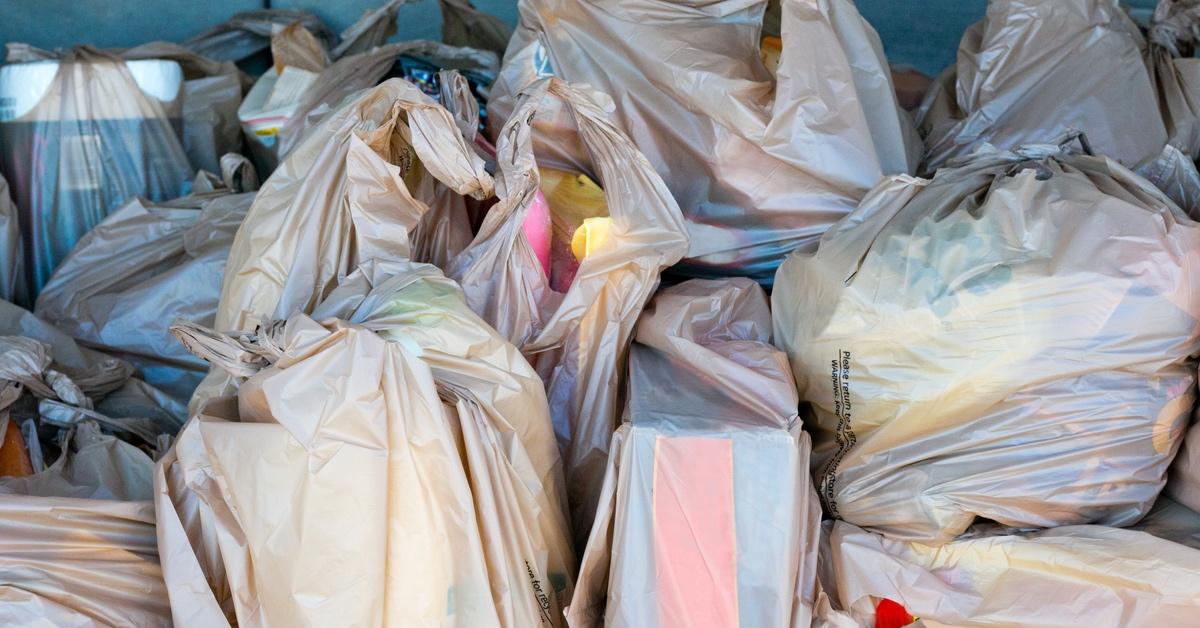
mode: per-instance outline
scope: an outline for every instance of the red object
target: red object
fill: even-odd
[[[875,628],[902,628],[914,622],[915,618],[909,613],[905,607],[900,604],[889,599],[884,598],[879,603],[876,608]]]

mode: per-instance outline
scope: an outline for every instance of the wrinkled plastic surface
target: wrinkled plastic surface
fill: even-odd
[[[23,267],[23,249],[17,208],[11,197],[7,181],[0,174],[0,300],[22,304],[27,301],[25,289],[25,277]]]
[[[1153,14],[1149,28],[1146,60],[1170,143],[1194,158],[1200,157],[1200,59],[1195,59],[1195,47],[1200,34],[1200,4],[1193,0],[1160,0]]]
[[[976,626],[1088,626],[1100,628],[1173,626],[1194,624],[1195,610],[1200,603],[1200,551],[1138,531],[1084,525],[1029,532],[982,526],[968,538],[939,547],[908,543],[871,533],[844,522],[833,522],[826,556],[836,577],[837,599],[861,625],[873,625],[876,605],[882,598],[898,602],[927,625]]]
[[[451,114],[406,81],[393,79],[359,95],[323,120],[263,184],[231,246],[214,327],[220,330],[252,329],[261,317],[282,320],[297,312],[310,312],[343,278],[369,259],[411,259],[411,233],[428,207],[409,186],[409,180],[435,179],[459,194],[485,198],[491,195],[493,183],[480,159],[462,137]],[[192,403],[220,393],[228,379],[216,372],[202,385]]]
[[[0,623],[10,626],[50,625],[59,626],[171,626],[171,619],[157,551],[151,495],[153,463],[145,453],[110,436],[102,435],[94,424],[83,423],[72,434],[70,450],[43,472],[20,478],[0,478],[0,604]]]
[[[516,350],[467,308],[460,289],[433,266],[375,261],[347,278],[313,314],[328,321],[324,326],[301,314],[282,325],[264,326],[256,338],[234,339],[191,328],[181,329],[183,341],[237,374],[253,374],[241,384],[237,398],[213,401],[192,420],[159,466],[156,480],[160,547],[176,625],[283,625],[292,626],[365,625],[559,626],[574,577],[561,468],[545,397],[538,376]]]
[[[849,0],[784,0],[782,4],[782,61],[775,77],[760,60],[759,41],[765,0],[722,0],[701,3],[660,0],[623,0],[599,3],[568,0],[525,0],[520,3],[520,20],[488,104],[493,137],[514,110],[518,93],[533,79],[553,75],[573,83],[590,85],[613,97],[613,121],[630,137],[667,184],[688,221],[691,247],[680,272],[702,275],[747,275],[769,284],[776,267],[793,249],[811,250],[827,228],[855,207],[859,199],[884,175],[914,171],[921,144],[896,99],[878,36]],[[545,165],[567,170],[586,170],[586,153],[561,127],[562,119],[548,116],[539,126],[537,149]]]
[[[183,46],[202,56],[218,61],[241,61],[269,48],[272,33],[277,29],[298,22],[307,30],[313,33],[330,47],[334,44],[335,36],[316,16],[306,11],[279,9],[240,12],[224,23],[216,26],[185,42]]]
[[[1198,410],[1184,438],[1183,442],[1170,470],[1165,493],[1181,504],[1194,511],[1200,511],[1200,410]]]
[[[189,353],[166,329],[177,318],[211,326],[217,308],[225,262],[238,227],[254,197],[254,193],[236,194],[223,187],[156,205],[136,198],[108,217],[82,239],[45,286],[37,301],[36,314],[89,346],[124,357],[140,369],[146,381],[186,403],[207,369],[205,362]]]
[[[25,114],[0,123],[0,166],[8,180],[18,208],[27,261],[26,273],[32,299],[82,236],[133,195],[158,201],[186,194],[193,171],[173,125],[179,122],[181,98],[165,102],[143,93],[120,57],[82,46],[62,55],[56,76],[36,106]]]
[[[606,110],[607,97],[593,90],[551,77],[530,85],[521,95],[514,112],[500,134],[497,149],[497,204],[490,209],[474,241],[447,267],[447,275],[461,283],[470,306],[528,357],[545,381],[560,448],[563,454],[577,548],[586,540],[604,476],[610,440],[620,413],[618,394],[626,352],[638,314],[657,287],[660,272],[680,259],[687,250],[687,233],[678,207],[663,181],[628,137],[615,126]],[[584,259],[566,293],[554,291],[521,227],[541,181],[534,152],[535,117],[560,105],[578,129],[574,140],[585,146],[604,192],[612,225],[607,243]]]
[[[442,16],[442,41],[452,46],[464,47],[493,52],[498,55],[504,54],[512,35],[512,28],[503,20],[491,14],[477,10],[469,0],[439,0]]]
[[[1096,153],[1106,155],[1132,168],[1156,156],[1168,139],[1143,54],[1145,40],[1117,0],[989,0],[986,17],[966,31],[960,44],[957,62],[939,77],[922,106],[918,121],[927,146],[922,171],[931,172],[956,157],[967,155],[987,144],[1010,150],[1029,143],[1046,142],[1070,130],[1085,133]]]
[[[1200,293],[1195,288],[1200,270],[1200,227],[1150,184],[1110,159],[1073,155],[1055,146],[1033,146],[1020,154],[994,152],[940,171],[932,182],[902,177],[882,182],[855,212],[825,236],[816,255],[794,255],[780,268],[773,297],[776,340],[789,354],[802,400],[812,405],[813,468],[828,513],[899,539],[944,543],[966,530],[977,516],[1018,527],[1048,527],[1087,523],[1126,525],[1136,522],[1150,507],[1162,486],[1196,399],[1196,366],[1192,358],[1200,347]]]
[[[568,617],[572,626],[811,626],[817,593],[816,563],[821,511],[808,469],[809,441],[797,418],[798,399],[785,356],[771,345],[771,322],[766,296],[750,279],[694,280],[659,291],[642,315],[630,353],[628,405],[624,423],[615,435],[596,522],[591,532]]]

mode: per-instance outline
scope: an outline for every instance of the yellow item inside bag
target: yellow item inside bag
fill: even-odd
[[[602,189],[595,181],[585,174],[548,168],[539,168],[541,178],[540,189],[549,206],[551,227],[550,278],[551,288],[559,292],[565,292],[573,281],[581,260],[589,253],[597,249],[607,237],[609,222],[609,209]]]
[[[571,243],[571,249],[574,256],[577,260],[581,261],[592,252],[601,248],[607,240],[611,221],[609,217],[586,218],[584,223],[576,230]]]
[[[760,43],[760,54],[763,62],[766,67],[772,74],[776,74],[782,52],[782,41],[780,37],[776,36],[762,36]]]

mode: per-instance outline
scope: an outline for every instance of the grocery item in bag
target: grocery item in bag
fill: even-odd
[[[497,204],[491,208],[474,240],[447,268],[447,275],[461,283],[470,306],[527,356],[545,381],[559,444],[564,457],[576,544],[581,548],[589,531],[604,474],[609,443],[619,415],[618,391],[627,347],[638,315],[657,286],[661,270],[678,261],[686,252],[687,236],[682,216],[667,187],[629,138],[614,125],[609,115],[611,101],[599,92],[552,78],[539,81],[525,88],[510,119],[500,134],[497,155]],[[540,132],[532,124],[539,115],[555,115],[560,128],[577,128],[571,139],[586,147],[606,201],[606,238],[587,247],[569,286],[545,272],[522,227],[539,190],[540,174],[533,140]],[[552,269],[554,252],[573,254],[551,245]]]
[[[182,98],[182,75],[179,65],[170,61],[147,60],[127,61],[93,48],[80,47],[63,54],[59,60],[11,64],[0,68],[0,100],[11,105],[0,109],[0,169],[10,184],[24,239],[29,299],[34,297],[79,238],[133,195],[159,201],[185,195],[193,171],[178,137]]]
[[[931,173],[954,158],[970,154],[987,144],[1004,149],[1015,149],[1024,144],[1042,142],[1067,132],[1085,132],[1094,150],[1132,168],[1156,156],[1168,139],[1142,52],[1146,44],[1137,27],[1116,0],[989,0],[985,18],[965,31],[959,48],[957,62],[939,77],[923,103],[918,118],[926,149],[922,170]]]
[[[814,248],[821,234],[849,211],[884,174],[913,172],[921,147],[906,114],[899,109],[879,39],[849,0],[783,0],[782,5],[782,50],[777,73],[770,72],[760,57],[760,34],[766,0],[724,0],[704,3],[640,0],[595,3],[566,0],[526,0],[520,3],[520,20],[489,102],[493,138],[513,112],[518,94],[531,80],[551,75],[576,84],[588,84],[613,97],[615,124],[626,132],[666,182],[688,222],[691,246],[680,272],[710,276],[745,275],[769,284],[775,269],[790,250]],[[585,170],[587,154],[546,118],[539,127],[536,147],[544,165],[570,171]]]
[[[186,403],[207,369],[204,362],[190,354],[169,332],[165,322],[180,318],[211,326],[217,307],[225,262],[238,227],[255,196],[253,192],[235,194],[233,190],[258,187],[246,158],[229,154],[224,182],[202,192],[208,181],[202,177],[194,184],[194,194],[158,204],[134,198],[83,237],[55,272],[37,299],[36,314],[89,346],[118,355],[135,364],[146,381]]]
[[[661,290],[643,312],[630,353],[628,403],[623,425],[615,432],[600,505],[583,559],[580,576],[568,616],[572,626],[811,626],[817,597],[817,558],[821,511],[808,469],[810,445],[797,417],[798,400],[785,356],[770,344],[771,324],[766,295],[751,279],[695,280]]]
[[[363,93],[323,119],[262,186],[231,246],[214,327],[227,330],[254,328],[261,316],[279,320],[298,312],[310,312],[346,275],[370,259],[411,259],[410,235],[428,205],[408,183],[434,179],[461,195],[486,198],[492,195],[492,178],[484,171],[482,159],[466,144],[451,115],[413,85],[401,80],[390,80]],[[201,397],[211,397],[229,379],[215,372],[193,400],[193,409]]]
[[[0,300],[18,303],[23,303],[27,301],[25,294],[25,277],[23,269],[23,249],[17,208],[11,197],[7,181],[0,174]]]
[[[1195,511],[1200,511],[1200,412],[1193,417],[1192,425],[1188,428],[1178,453],[1171,467],[1165,493],[1183,505]]]
[[[1147,512],[1161,489],[1196,397],[1196,355],[1200,347],[1200,294],[1194,288],[1200,268],[1200,228],[1157,189],[1111,159],[1076,154],[1053,144],[1011,152],[993,151],[942,169],[929,181],[901,177],[881,183],[856,211],[825,236],[816,255],[795,254],[780,268],[773,297],[776,340],[788,353],[802,399],[811,405],[814,463],[820,493],[831,516],[900,539],[942,544],[964,532],[977,516],[1015,527],[1046,527],[1090,523],[1130,525]]]
[[[0,477],[0,598],[0,623],[9,626],[50,625],[171,626],[170,611],[158,558],[151,497],[153,462],[144,452],[102,432],[94,422],[82,422],[67,435],[63,452],[48,469],[23,477]]]
[[[231,337],[190,326],[178,328],[184,343],[243,378],[237,397],[211,401],[186,427],[172,450],[159,465],[157,481],[160,548],[174,616],[177,624],[366,625],[562,626],[561,604],[570,597],[574,563],[569,541],[561,469],[542,384],[520,354],[466,307],[461,290],[431,265],[373,261],[348,277],[317,310],[325,325],[299,313],[283,325],[263,325],[256,336]]]
[[[902,613],[931,625],[974,626],[1042,626],[1149,627],[1190,624],[1200,600],[1200,577],[1195,568],[1200,551],[1143,532],[1090,525],[1069,526],[1043,531],[1019,531],[996,526],[980,526],[967,537],[939,547],[891,539],[840,521],[831,523],[824,556],[835,579],[838,602],[861,625],[879,625],[879,607],[902,607]]]

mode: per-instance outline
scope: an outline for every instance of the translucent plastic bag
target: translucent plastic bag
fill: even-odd
[[[561,606],[570,595],[574,572],[559,459],[541,381],[516,350],[467,308],[459,288],[432,266],[374,262],[348,277],[314,315],[346,317],[321,324],[298,314],[282,326],[265,325],[256,337],[231,338],[191,327],[179,328],[184,341],[215,364],[245,377],[236,399],[214,400],[192,419],[159,467],[157,480],[160,545],[176,623],[203,625],[362,625],[562,626]]]
[[[334,47],[335,35],[314,15],[306,11],[281,9],[245,11],[185,42],[183,46],[204,57],[218,61],[241,61],[270,48],[271,34],[277,29],[299,22],[309,31],[326,43],[327,47]]]
[[[977,516],[1015,527],[1045,527],[1089,523],[1129,526],[1148,511],[1162,487],[1196,399],[1196,355],[1200,348],[1200,293],[1194,289],[1200,269],[1200,227],[1150,184],[1110,159],[1073,154],[1056,146],[1032,146],[1018,153],[992,152],[939,171],[932,181],[898,178],[881,183],[856,211],[825,237],[816,255],[794,255],[780,268],[773,297],[776,340],[788,352],[802,400],[809,402],[818,488],[829,514],[899,539],[944,543],[965,531]]]
[[[224,184],[237,185],[235,168],[250,168],[244,157],[230,155],[225,182],[218,188],[157,204],[134,198],[84,236],[55,272],[37,299],[36,314],[89,346],[125,358],[138,367],[146,381],[186,403],[207,369],[204,361],[191,355],[168,331],[165,322],[179,318],[211,326],[217,308],[225,262],[238,227],[254,197],[254,193],[236,194]],[[256,188],[252,170],[241,175]]]
[[[0,623],[9,626],[51,625],[60,626],[171,626],[170,610],[158,557],[151,496],[153,463],[145,452],[101,432],[93,423],[84,422],[68,436],[64,452],[47,470],[20,478],[0,478],[0,592]]]
[[[0,175],[0,300],[23,304],[27,302],[25,287],[25,277],[23,267],[23,249],[17,208],[11,198],[7,181]]]
[[[769,72],[760,57],[761,27],[766,0],[719,0],[707,2],[678,2],[667,0],[621,0],[601,3],[566,0],[526,0],[520,3],[520,21],[488,104],[493,135],[514,110],[518,93],[533,80],[550,74],[575,84],[588,84],[613,97],[615,121],[662,176],[687,220],[691,246],[681,272],[707,276],[746,275],[768,284],[780,262],[793,249],[811,250],[827,228],[855,207],[858,201],[883,175],[914,171],[921,146],[906,114],[899,109],[879,38],[849,0],[782,0],[782,58],[777,74]],[[580,147],[544,125],[537,148],[544,165],[566,170],[584,170],[587,155]]]
[[[467,145],[449,112],[403,80],[390,80],[350,100],[316,126],[260,190],[232,244],[215,321],[216,329],[251,329],[262,316],[280,320],[298,312],[308,312],[336,286],[339,279],[370,259],[391,260],[411,258],[410,234],[429,207],[415,183],[434,180],[462,195],[484,198],[492,196],[492,178],[484,171],[482,159]],[[214,372],[196,395],[207,398],[223,389],[226,376]]]
[[[1131,168],[1156,157],[1168,139],[1143,54],[1145,42],[1136,25],[1116,0],[989,0],[986,18],[966,30],[960,44],[957,63],[944,72],[927,95],[919,114],[920,130],[927,146],[922,171],[932,172],[955,157],[967,155],[987,144],[1010,151],[1028,143],[1042,142],[1067,132],[1085,132],[1095,150]]]
[[[1195,47],[1200,34],[1200,4],[1194,0],[1160,0],[1153,14],[1149,29],[1146,59],[1168,136],[1168,142],[1194,158],[1200,157],[1200,59],[1195,59]]]
[[[677,205],[663,182],[626,135],[616,128],[608,113],[612,103],[601,93],[552,78],[536,82],[523,91],[512,116],[501,132],[497,149],[498,203],[490,209],[473,243],[449,264],[446,274],[461,283],[471,307],[525,354],[545,380],[559,443],[564,457],[576,544],[581,548],[590,528],[604,473],[609,443],[620,412],[618,393],[627,347],[638,315],[658,285],[659,273],[682,257],[687,248],[687,233]],[[572,281],[563,293],[555,290],[523,228],[539,190],[540,176],[533,145],[535,119],[540,114],[559,114],[558,122],[578,127],[573,139],[586,147],[607,201],[608,216],[599,217],[604,236],[590,242]]]
[[[128,61],[92,48],[80,47],[63,54],[59,60],[5,65],[0,74],[18,92],[20,102],[0,124],[0,168],[8,179],[19,211],[24,240],[31,298],[35,295],[81,237],[132,196],[163,200],[184,195],[194,172],[178,138],[181,110],[182,75],[178,65],[169,61]]]
[[[904,542],[871,533],[844,522],[833,522],[825,556],[836,579],[837,597],[842,608],[849,611],[860,625],[876,625],[876,609],[883,599],[902,605],[911,619],[930,626],[1086,626],[1098,628],[1153,627],[1191,624],[1200,601],[1200,573],[1195,569],[1200,551],[1138,531],[1084,525],[1034,532],[1007,529],[997,526],[981,526],[968,537],[939,547]]]
[[[807,628],[812,624],[817,595],[816,565],[821,511],[808,469],[809,441],[797,417],[798,400],[784,354],[770,345],[770,314],[764,291],[749,278],[717,281],[694,280],[659,291],[640,319],[630,354],[628,403],[624,423],[615,434],[599,508],[583,559],[580,578],[568,615],[572,626],[791,626]]]

